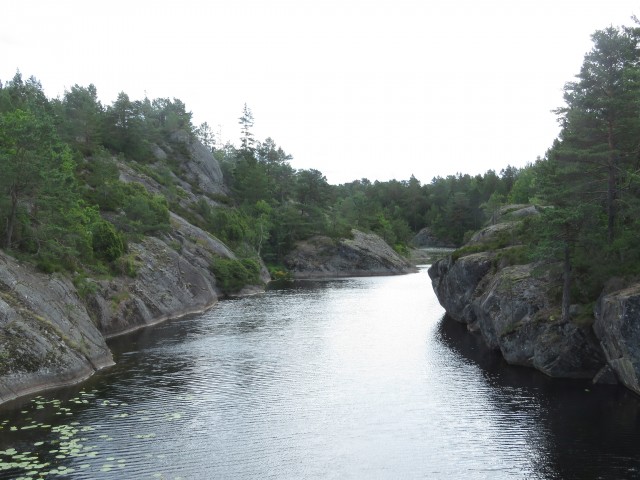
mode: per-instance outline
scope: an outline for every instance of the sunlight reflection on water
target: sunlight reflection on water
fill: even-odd
[[[6,419],[0,449],[28,450],[50,469],[60,467],[67,478],[90,478],[151,477],[172,478],[413,478],[445,479],[582,478],[558,451],[572,444],[597,472],[629,471],[639,465],[635,457],[612,451],[595,461],[596,442],[581,444],[574,426],[589,422],[574,406],[604,409],[581,386],[565,387],[530,370],[505,368],[498,356],[481,348],[476,339],[445,318],[424,271],[411,275],[297,283],[296,288],[269,291],[263,295],[225,302],[205,314],[165,323],[112,341],[118,364],[77,388],[58,391],[42,397],[48,401],[64,395],[70,408],[62,419],[51,405],[37,412],[34,401],[0,412]],[[76,423],[77,432],[69,437],[82,446],[72,456],[67,448],[64,458],[56,458],[61,436],[49,431],[36,437],[19,429],[6,433],[9,427],[34,421],[51,425]],[[637,400],[619,393],[616,402],[637,415]],[[638,440],[638,431],[626,431],[632,441]],[[87,403],[76,404],[71,398],[88,398]],[[567,429],[561,438],[556,431]]]

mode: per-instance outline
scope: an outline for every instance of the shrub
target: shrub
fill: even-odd
[[[124,244],[122,236],[111,223],[103,220],[95,225],[92,232],[92,246],[94,254],[97,258],[110,262],[111,262],[119,258],[124,252]]]
[[[238,260],[232,259],[215,258],[211,264],[211,269],[216,277],[217,282],[223,293],[228,294],[236,292],[240,290],[246,285],[257,284],[261,282],[259,276],[260,268],[258,264],[255,260],[249,259]]]

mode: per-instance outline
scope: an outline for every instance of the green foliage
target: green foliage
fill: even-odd
[[[98,98],[96,87],[92,84],[86,88],[75,84],[69,91],[65,91],[62,101],[55,104],[60,119],[65,119],[59,123],[59,130],[61,137],[65,142],[79,150],[83,154],[91,154],[102,143],[103,129],[102,117],[105,112]]]
[[[120,223],[122,230],[133,233],[146,234],[161,232],[169,230],[169,220],[170,218],[167,201],[162,195],[156,194],[151,194],[139,183],[134,182],[121,185],[124,192],[124,199],[122,207],[126,215],[117,217],[117,221]]]
[[[496,263],[502,266],[523,265],[530,263],[532,254],[529,245],[516,245],[509,247],[503,248],[497,252],[496,259]]]
[[[285,267],[281,266],[269,266],[269,273],[272,280],[278,282],[278,281],[285,282],[293,281],[293,277],[290,271],[288,271]]]
[[[79,274],[76,274],[73,278],[73,283],[80,297],[85,298],[97,292],[99,288],[98,284],[94,281],[86,276],[83,272]]]
[[[119,180],[110,180],[88,193],[87,197],[97,203],[101,209],[118,213],[114,218],[113,223],[122,231],[134,236],[158,233],[169,230],[169,214],[168,203],[162,195],[149,193],[144,186],[136,182],[125,183]]]
[[[211,269],[215,276],[218,285],[224,294],[231,294],[240,291],[244,286],[260,284],[260,266],[254,259],[244,259],[240,260],[220,258],[215,258],[211,264]]]
[[[134,256],[129,254],[130,255],[124,255],[118,258],[115,262],[115,271],[120,274],[128,276],[134,278],[138,275],[139,263],[135,260]]]
[[[520,232],[517,231],[513,232],[502,231],[493,235],[484,241],[464,246],[455,250],[451,255],[454,262],[460,258],[469,255],[482,252],[494,252],[520,243]]]
[[[249,236],[249,227],[246,216],[237,210],[227,209],[217,209],[213,216],[213,230],[222,238],[232,244],[234,244],[241,241]]]
[[[94,254],[97,258],[110,262],[114,261],[124,254],[124,242],[121,234],[117,232],[113,224],[103,220],[94,225],[92,233],[92,246]]]

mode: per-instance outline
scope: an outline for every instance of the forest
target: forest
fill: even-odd
[[[93,85],[86,87],[75,85],[60,98],[47,99],[40,83],[34,76],[24,80],[20,72],[0,87],[0,171],[0,238],[3,249],[37,264],[44,271],[112,268],[125,251],[127,243],[145,235],[160,234],[169,227],[169,211],[174,211],[234,247],[245,245],[271,265],[278,265],[296,241],[318,234],[338,238],[349,236],[352,227],[377,233],[402,254],[417,231],[428,225],[445,244],[460,245],[465,233],[481,226],[494,207],[510,199],[509,194],[520,172],[509,166],[498,175],[492,171],[476,176],[464,175],[436,178],[424,185],[414,177],[402,181],[372,182],[365,178],[341,185],[330,185],[320,170],[295,170],[291,165],[292,158],[270,138],[257,142],[252,134],[253,114],[245,104],[239,119],[242,134],[237,146],[231,143],[217,146],[207,122],[195,127],[184,103],[178,99],[131,100],[123,91],[111,105],[103,106]],[[169,173],[181,176],[180,160],[172,157],[160,162],[152,154],[153,145],[168,143],[180,148],[173,137],[180,132],[197,139],[220,161],[228,193],[196,202],[186,208],[177,202],[181,190]],[[149,193],[140,183],[120,181],[118,161],[151,176],[165,187],[163,195]]]
[[[261,257],[269,266],[278,267],[297,241],[319,234],[342,239],[354,228],[377,233],[399,252],[405,255],[415,234],[425,227],[444,244],[460,247],[472,232],[492,221],[499,206],[510,204],[535,204],[542,213],[526,222],[521,255],[522,261],[554,262],[562,268],[565,279],[564,302],[593,303],[610,279],[635,276],[640,272],[639,225],[640,176],[640,52],[638,48],[640,29],[633,27],[610,27],[592,34],[593,45],[575,79],[564,86],[564,104],[555,111],[562,130],[545,155],[523,168],[507,166],[499,172],[491,170],[476,176],[460,173],[424,183],[412,176],[407,180],[373,181],[363,178],[332,186],[318,169],[293,169],[291,156],[271,138],[256,140],[253,134],[254,119],[250,107],[239,108],[241,132],[238,142],[220,145],[208,124],[193,125],[191,111],[177,98],[131,100],[123,91],[111,105],[102,105],[94,85],[72,87],[60,98],[47,98],[39,81],[32,76],[25,80],[20,72],[0,86],[0,247],[12,255],[33,263],[44,271],[127,274],[126,246],[146,235],[160,235],[169,228],[170,210],[202,228],[250,258]],[[160,161],[152,154],[154,145],[172,144],[177,152],[176,132],[197,139],[220,161],[227,193],[210,196],[185,207],[180,201],[181,189],[174,179],[181,175],[180,155]],[[162,194],[148,192],[142,184],[120,180],[120,164],[151,176],[165,187]]]

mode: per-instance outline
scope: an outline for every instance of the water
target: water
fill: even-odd
[[[640,400],[620,387],[594,387],[585,382],[552,380],[531,370],[506,366],[498,355],[486,351],[479,340],[445,317],[433,294],[425,270],[413,275],[298,283],[294,288],[270,291],[263,295],[221,303],[204,315],[172,321],[111,341],[118,364],[77,387],[57,390],[0,408],[0,478],[51,478],[392,479],[541,479],[640,478]]]

